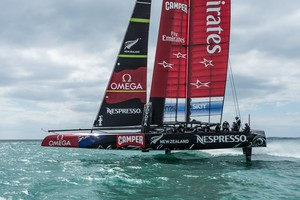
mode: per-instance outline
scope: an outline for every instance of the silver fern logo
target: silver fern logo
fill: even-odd
[[[163,138],[164,135],[163,134],[161,135],[152,137],[151,140],[151,144],[155,144],[162,138]]]
[[[129,50],[142,39],[140,38],[138,38],[135,40],[126,41],[124,45],[125,46],[124,49],[125,51],[126,49]]]

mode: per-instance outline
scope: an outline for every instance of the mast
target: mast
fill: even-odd
[[[188,82],[188,80],[187,80],[186,89],[187,93],[186,94],[186,111],[185,115],[186,117],[185,121],[187,125],[190,121],[191,111],[190,106],[191,108],[191,98],[189,96],[190,90],[189,92],[190,88]],[[187,54],[187,66],[186,75],[187,79],[188,79],[189,75],[189,54]],[[189,28],[190,26],[190,19],[191,21],[190,15],[191,17],[190,12],[190,7],[189,5],[188,11],[188,26]],[[187,44],[189,45],[190,33],[190,29],[188,28],[188,35],[187,40],[188,38]],[[190,6],[191,4],[191,0],[189,0],[189,4]],[[190,47],[188,46],[187,46],[188,49]]]

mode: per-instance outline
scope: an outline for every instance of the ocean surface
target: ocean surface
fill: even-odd
[[[269,138],[267,148],[253,148],[253,162],[247,163],[240,149],[174,152],[165,156],[163,151],[153,151],[145,154],[139,151],[120,151],[58,148],[40,147],[40,141],[0,141],[0,200],[39,199],[56,199],[90,199],[107,199],[111,200],[118,199],[147,199],[151,200],[162,199],[218,199],[222,200],[233,199],[270,199],[274,200],[293,199],[300,199],[300,139]]]

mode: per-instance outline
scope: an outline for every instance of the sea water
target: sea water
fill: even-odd
[[[252,162],[247,162],[239,149],[173,152],[166,156],[163,151],[154,151],[147,153],[136,151],[75,149],[40,147],[40,141],[0,141],[0,200],[29,199],[65,199],[123,199],[147,199],[151,200],[162,199],[218,199],[222,200],[231,199],[296,199],[300,199],[300,139],[292,139],[274,138],[268,140],[268,148],[254,148]]]

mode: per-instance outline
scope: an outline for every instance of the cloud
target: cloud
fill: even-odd
[[[1,130],[0,138],[43,138],[39,133],[41,128],[63,128],[62,126],[76,127],[81,126],[91,126],[100,102],[103,96],[102,92],[111,73],[111,69],[123,35],[134,2],[117,1],[118,6],[114,6],[111,2],[99,1],[32,1],[24,3],[4,0],[0,2],[1,11],[0,18],[0,42],[0,90],[1,118],[3,119],[0,123]]]
[[[135,1],[113,0],[109,1],[87,0],[83,1],[77,0],[33,0],[29,1],[3,0],[0,3],[0,106],[0,126],[1,130],[0,138],[41,138],[47,133],[42,133],[40,128],[50,129],[86,127],[91,126],[103,96],[104,91],[122,41]],[[299,108],[300,94],[298,90],[298,84],[300,72],[298,65],[300,60],[299,56],[300,42],[298,38],[299,28],[300,2],[293,0],[280,1],[266,0],[240,1],[232,0],[231,51],[230,59],[234,74],[242,114],[245,119],[249,112],[253,113],[253,123],[260,128],[266,128],[273,135],[281,135],[281,124],[283,123],[292,130],[298,126],[299,113],[292,108]],[[161,1],[154,0],[152,12],[149,53],[149,69],[152,70],[161,6]],[[224,112],[232,111],[229,107]]]

